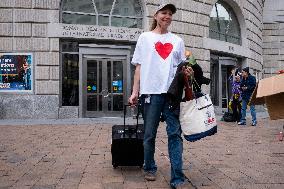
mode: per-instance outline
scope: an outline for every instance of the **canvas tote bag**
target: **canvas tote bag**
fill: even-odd
[[[216,118],[213,105],[211,99],[208,94],[202,94],[204,95],[198,98],[193,98],[191,99],[187,97],[184,99],[190,99],[190,100],[183,102],[180,103],[180,116],[179,118],[181,126],[182,131],[185,139],[192,142],[196,141],[207,136],[213,135],[213,134],[217,133],[217,125]],[[187,78],[185,84],[185,89],[187,90],[191,90],[192,92],[192,87],[190,87],[188,83],[188,79]],[[197,82],[193,79],[197,85],[198,86]]]

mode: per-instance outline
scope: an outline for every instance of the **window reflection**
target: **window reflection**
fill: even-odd
[[[98,25],[103,26],[109,26],[109,17],[103,16],[99,16],[99,18]]]
[[[65,106],[78,106],[79,104],[79,87],[78,89],[79,81],[79,58],[78,54],[74,54],[62,53],[62,60],[63,58],[62,67],[62,105]]]
[[[63,13],[62,18],[62,22],[68,24],[77,24],[77,23],[89,25],[91,24],[94,25],[96,24],[96,16],[90,15],[71,14],[69,13]]]
[[[225,3],[221,1],[218,1],[214,6],[211,12],[210,16],[209,31],[210,29],[209,37],[211,38],[236,44],[241,44],[241,38],[240,27],[236,16],[233,10],[230,6]]]
[[[142,19],[125,18],[116,17],[112,17],[111,24],[113,26],[121,27],[136,28],[141,28],[142,26]]]
[[[142,18],[143,20],[141,5],[139,1],[135,0],[62,0],[62,23],[73,24],[97,25],[104,26],[127,27],[132,28],[142,28]]]
[[[112,9],[113,4],[113,0],[94,0],[96,9],[99,14],[110,14],[110,13]]]
[[[123,62],[121,61],[114,61],[113,64],[113,78],[112,85],[113,93],[123,93]]]
[[[112,14],[114,15],[129,16],[142,16],[141,6],[138,2],[137,4],[137,0],[116,0],[115,8],[114,9]]]
[[[93,0],[63,0],[62,3],[62,11],[66,11],[79,12],[90,13],[94,13],[94,7],[92,1]]]

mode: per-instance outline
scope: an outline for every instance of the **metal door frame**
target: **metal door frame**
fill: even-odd
[[[125,103],[129,94],[130,96],[131,88],[130,55],[130,51],[131,47],[129,46],[123,46],[107,45],[85,44],[80,44],[79,47],[79,117],[86,117],[85,113],[86,111],[87,105],[84,99],[86,95],[86,90],[84,90],[84,87],[83,82],[86,81],[86,70],[84,70],[84,63],[85,65],[84,59],[114,59],[125,60],[125,64],[123,70],[123,77],[124,95],[123,99]],[[98,117],[104,116],[98,114]]]
[[[222,88],[227,86],[223,86],[222,81],[222,66],[236,66],[238,64],[238,60],[237,62],[236,57],[222,56],[221,56],[217,54],[211,54],[211,57],[215,57],[215,60],[218,56],[218,85],[217,83],[218,92],[217,90],[218,96],[218,104],[219,105],[215,106],[216,112],[221,113],[223,111],[227,111],[227,108],[222,108]],[[227,89],[226,90],[227,92]]]
[[[220,82],[219,89],[219,106],[223,111],[227,111],[228,106],[227,108],[223,108],[222,104],[223,102],[222,89],[225,87],[226,87],[226,91],[227,101],[229,100],[228,90],[227,86],[223,86],[222,79],[222,67],[226,67],[224,68],[228,69],[228,66],[235,66],[237,65],[237,61],[236,58],[232,57],[219,57],[219,84]],[[228,81],[229,77],[228,79],[226,76],[227,80],[226,82],[228,85],[229,79]]]

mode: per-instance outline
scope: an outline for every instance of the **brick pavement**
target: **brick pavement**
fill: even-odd
[[[158,166],[158,179],[154,182],[144,182],[143,171],[136,167],[120,167],[116,169],[112,169],[110,148],[111,138],[111,124],[87,124],[51,125],[0,125],[0,189],[8,188],[17,189],[91,189],[156,189],[169,188],[170,170],[167,149],[167,139],[164,124],[159,129],[157,143],[156,158]],[[219,122],[218,134],[204,139],[194,143],[184,142],[184,170],[186,175],[192,182],[192,188],[205,189],[284,189],[284,141],[280,142],[276,139],[276,135],[282,128],[284,121],[270,121],[266,119],[261,119],[257,127],[241,127],[233,123]]]

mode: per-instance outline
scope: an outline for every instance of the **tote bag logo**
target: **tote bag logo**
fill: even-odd
[[[212,115],[210,111],[209,110],[206,112],[207,118],[208,119],[204,121],[204,123],[207,127],[208,126],[214,123],[215,119]]]

